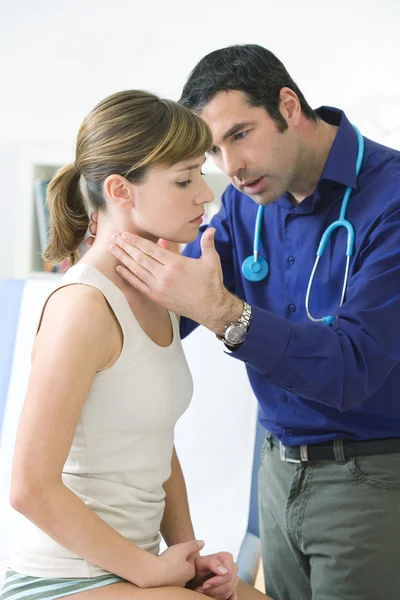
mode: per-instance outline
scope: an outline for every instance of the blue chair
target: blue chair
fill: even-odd
[[[0,280],[0,407],[0,444],[3,418],[8,394],[11,371],[22,297],[26,280],[10,280]],[[261,549],[259,534],[258,509],[258,472],[260,461],[260,452],[265,436],[265,430],[257,423],[253,460],[251,483],[251,491],[247,530],[241,545],[238,557],[239,577],[251,585],[254,585],[260,561]]]
[[[9,383],[12,365],[16,334],[21,303],[22,295],[25,283],[25,280],[16,280],[0,280],[0,442],[1,438],[2,423],[9,387]]]

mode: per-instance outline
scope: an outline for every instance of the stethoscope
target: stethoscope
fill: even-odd
[[[316,254],[316,259],[308,283],[305,302],[305,306],[308,318],[314,322],[320,322],[330,325],[334,322],[335,317],[330,315],[320,318],[316,318],[311,315],[309,308],[309,301],[311,289],[317,267],[320,259],[324,252],[333,231],[340,227],[345,227],[347,231],[347,235],[346,266],[341,298],[339,307],[343,304],[348,282],[350,259],[353,253],[355,235],[353,225],[345,218],[348,202],[353,189],[350,185],[345,190],[342,202],[339,219],[330,224],[322,235]],[[269,265],[265,258],[259,255],[262,221],[263,223],[264,207],[259,205],[256,218],[253,247],[253,254],[246,258],[242,264],[242,274],[249,282],[258,282],[263,280],[268,276],[269,270]],[[364,140],[357,128],[353,126],[356,132],[358,141],[358,149],[356,163],[356,177],[358,177],[364,154]]]

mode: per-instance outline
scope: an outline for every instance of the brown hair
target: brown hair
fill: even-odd
[[[50,215],[50,240],[44,254],[46,260],[55,264],[69,256],[72,265],[78,260],[77,250],[88,229],[89,217],[79,178],[84,177],[88,199],[95,211],[105,210],[105,202],[103,194],[103,183],[110,174],[120,174],[129,181],[137,184],[143,181],[149,168],[155,165],[171,166],[179,162],[197,157],[209,150],[212,144],[212,136],[208,127],[201,118],[185,107],[173,101],[163,99],[144,91],[131,90],[115,94],[100,102],[84,120],[78,133],[75,162],[65,166],[57,172],[49,184],[47,192],[47,199]]]

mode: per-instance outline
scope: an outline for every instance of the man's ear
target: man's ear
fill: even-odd
[[[289,88],[283,87],[280,91],[279,95],[280,99],[280,110],[286,122],[292,122],[293,125],[297,125],[299,120],[301,116],[301,107],[300,102],[295,92]]]
[[[134,202],[134,195],[132,186],[127,179],[120,175],[114,174],[107,177],[104,183],[104,191],[114,205],[115,204],[118,208],[125,209],[132,209]]]

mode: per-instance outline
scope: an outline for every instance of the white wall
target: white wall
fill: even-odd
[[[138,2],[134,0],[34,0],[15,0],[11,3],[3,1],[0,16],[0,207],[0,277],[11,275],[16,248],[14,241],[17,226],[15,208],[19,157],[26,144],[73,147],[74,139],[83,117],[101,99],[111,93],[128,88],[146,88],[176,100],[189,72],[203,55],[219,47],[236,43],[258,43],[270,49],[280,57],[313,106],[327,104],[343,107],[365,132],[400,148],[400,133],[391,130],[400,126],[400,79],[399,75],[400,41],[397,28],[400,22],[400,2],[396,0],[332,0],[328,3],[320,0],[246,0],[203,0],[199,2],[180,0]],[[376,112],[380,112],[377,124],[372,121]]]

